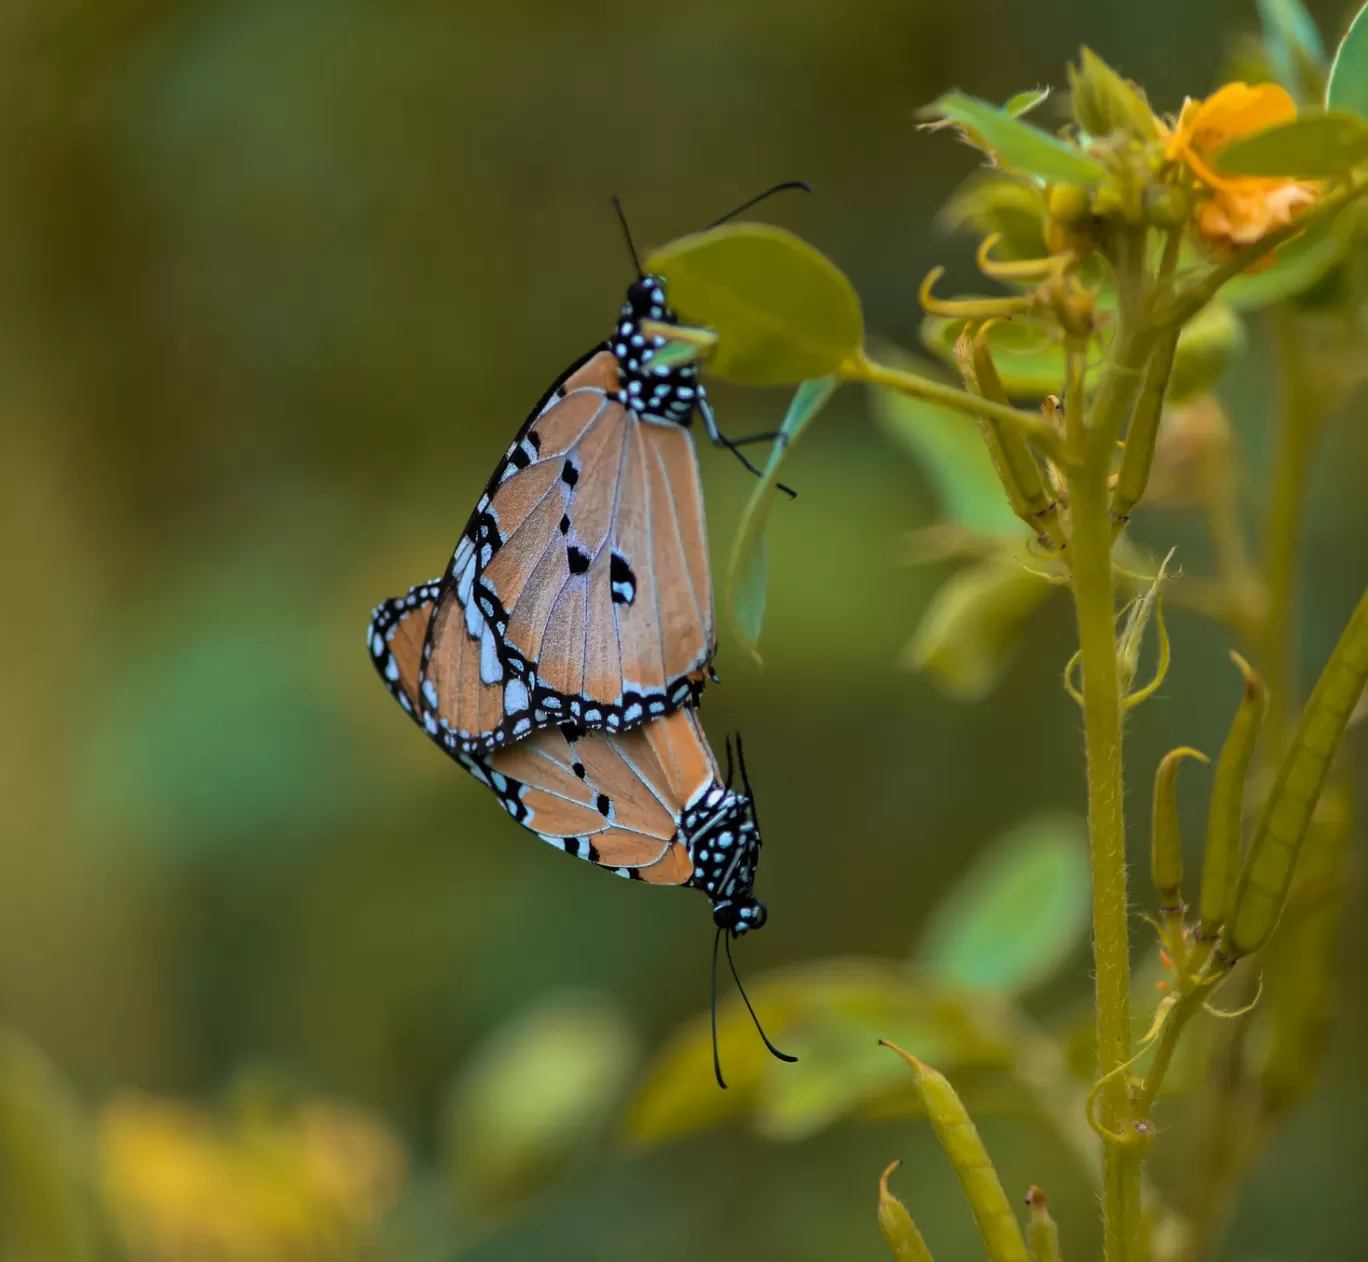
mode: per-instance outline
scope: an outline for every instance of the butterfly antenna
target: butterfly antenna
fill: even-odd
[[[733,978],[763,1042],[767,1049],[775,1058],[788,1063],[796,1063],[798,1058],[777,1049],[764,1032],[757,1015],[742,985],[732,957],[730,935],[726,941],[726,954]],[[716,1054],[716,1043],[714,1035],[714,1050]],[[715,1002],[714,1004],[714,1021],[715,1019]]]
[[[788,190],[800,190],[811,193],[813,188],[806,182],[799,180],[792,180],[779,183],[750,199],[709,225],[709,229],[717,227],[772,196],[780,192]]]
[[[717,1012],[718,990],[717,984],[718,964],[718,949],[725,930],[719,926],[715,938],[712,962],[711,997],[711,1032],[715,1077],[720,1088],[726,1089],[727,1085],[721,1072],[717,1032]]]
[[[614,194],[610,199],[623,233],[634,266],[639,279],[644,278],[644,274],[625,214],[618,196]]]
[[[748,796],[753,802],[754,795],[749,781],[744,759],[742,736],[738,731],[735,738],[736,750],[742,782]],[[729,753],[730,751],[730,736],[728,736]]]

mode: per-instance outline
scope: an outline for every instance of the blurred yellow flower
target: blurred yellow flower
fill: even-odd
[[[1292,97],[1278,84],[1249,85],[1237,82],[1225,85],[1204,101],[1186,100],[1178,120],[1167,141],[1166,158],[1183,163],[1211,194],[1197,204],[1195,224],[1199,237],[1219,254],[1254,242],[1292,221],[1296,214],[1318,198],[1318,185],[1292,179],[1239,176],[1222,173],[1213,166],[1214,156],[1229,142],[1296,119],[1297,107]]]
[[[398,1143],[382,1124],[358,1109],[312,1100],[293,1108],[237,1114],[222,1119],[194,1105],[130,1095],[115,1099],[103,1111],[96,1125],[102,1194],[130,1256],[138,1262],[347,1262],[362,1256],[382,1215],[398,1198],[404,1179],[404,1158]]]

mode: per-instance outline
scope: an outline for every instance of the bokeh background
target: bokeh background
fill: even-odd
[[[634,1152],[575,1110],[545,1169],[482,1201],[478,1112],[508,1064],[530,1064],[505,1112],[541,1115],[547,1052],[565,1038],[600,1070],[574,1082],[614,1115],[656,1049],[706,1004],[710,920],[701,897],[615,882],[542,846],[418,734],[372,676],[362,636],[373,603],[439,571],[492,465],[544,385],[607,329],[632,273],[607,197],[620,194],[640,242],[657,244],[702,225],[775,180],[804,177],[818,192],[774,200],[763,212],[827,251],[856,281],[874,335],[913,346],[918,280],[938,260],[967,284],[971,247],[934,227],[933,214],[976,159],[947,136],[918,133],[911,111],[953,85],[991,99],[1062,78],[1065,61],[1085,42],[1144,84],[1163,110],[1214,86],[1233,37],[1256,27],[1253,0],[1030,0],[630,3],[443,3],[427,0],[8,0],[0,10],[0,533],[5,595],[0,658],[0,1015],[14,1100],[57,1093],[134,1186],[187,1176],[178,1148],[203,1108],[267,1109],[278,1094],[313,1102],[361,1155],[349,1178],[406,1188],[406,1213],[449,1192],[464,1208],[410,1257],[623,1259],[880,1257],[873,1182],[889,1159],[907,1158],[901,1190],[942,1258],[977,1250],[968,1216],[924,1123],[842,1121],[785,1144],[733,1125]],[[899,538],[936,518],[931,486],[851,389],[839,397],[787,466],[800,497],[775,511],[763,670],[724,637],[704,716],[713,735],[743,730],[767,840],[760,882],[771,925],[738,952],[746,975],[838,956],[905,959],[927,917],[986,843],[1027,814],[1083,806],[1079,717],[1058,684],[1073,632],[1062,598],[1033,617],[1004,683],[979,705],[956,704],[898,660],[947,567],[899,565]],[[1231,1257],[1350,1257],[1368,1177],[1363,889],[1354,886],[1343,939],[1338,1020],[1320,1086],[1252,1172],[1228,1244]],[[1361,492],[1368,451],[1358,402],[1333,419],[1314,471],[1301,658],[1310,678],[1361,588],[1368,546]],[[1172,675],[1131,725],[1133,847],[1148,832],[1148,768],[1175,743],[1216,749],[1231,706],[1225,634],[1176,611]],[[1011,1192],[1048,1186],[1072,1257],[1095,1248],[1095,1194],[1070,1148],[1030,1119],[985,1116],[982,1127]],[[1247,356],[1222,385],[1251,468],[1245,507],[1258,520],[1272,389],[1258,324]],[[701,450],[717,573],[751,481],[727,456]],[[730,434],[773,428],[784,396],[717,386],[714,401]],[[1200,568],[1203,536],[1181,516],[1146,514],[1136,533]],[[1051,1013],[1086,1003],[1090,975],[1083,943],[1033,1005]],[[139,1249],[136,1222],[120,1246],[134,1259],[254,1256]],[[1334,33],[1345,5],[1308,5]]]

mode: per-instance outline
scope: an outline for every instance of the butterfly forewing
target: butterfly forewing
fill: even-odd
[[[611,345],[574,366],[523,427],[471,517],[441,587],[423,651],[416,701],[421,722],[453,752],[488,753],[541,729],[572,721],[590,730],[624,731],[695,698],[703,685],[716,642],[703,509],[694,445],[683,423],[702,393],[680,369],[665,376],[644,375],[652,350],[637,329],[636,314],[661,318],[663,298],[652,282],[639,282]]]

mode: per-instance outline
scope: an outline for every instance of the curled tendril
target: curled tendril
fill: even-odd
[[[1203,1002],[1203,1010],[1213,1017],[1226,1020],[1234,1020],[1246,1015],[1254,1009],[1260,1001],[1263,993],[1264,983],[1263,975],[1260,974],[1255,994],[1249,1003],[1238,1009],[1231,1011],[1224,1010],[1213,1007],[1209,1000]]]
[[[1153,695],[1164,682],[1170,665],[1170,643],[1163,614],[1162,600],[1157,600],[1155,611],[1156,624],[1159,640],[1159,657],[1154,678],[1143,688],[1126,696],[1122,702],[1123,711],[1134,708]]]
[[[1065,668],[1063,677],[1065,690],[1077,703],[1081,708],[1086,704],[1082,691],[1073,684],[1072,678],[1075,668],[1081,663],[1082,653],[1080,648],[1070,659]]]
[[[1096,1102],[1104,1086],[1113,1079],[1127,1072],[1148,1050],[1155,1036],[1150,1036],[1143,1042],[1134,1056],[1097,1079],[1088,1095],[1085,1106],[1085,1117],[1091,1129],[1103,1140],[1121,1146],[1137,1146],[1149,1144],[1153,1133],[1129,1133],[1112,1131],[1102,1124],[1096,1117]]]
[[[981,299],[944,300],[936,298],[933,292],[935,285],[944,274],[945,268],[937,265],[927,275],[919,289],[919,300],[924,310],[931,314],[951,318],[978,320],[1005,318],[1031,310],[1035,304],[1035,297],[1027,296]]]
[[[1048,279],[1062,274],[1073,261],[1067,254],[1037,259],[1010,261],[996,261],[991,258],[991,251],[1002,239],[1002,233],[992,233],[982,241],[976,253],[976,263],[982,273],[992,279],[1009,280]]]
[[[1043,533],[1025,543],[1025,548],[1032,557],[1048,561],[1057,559],[1065,553],[1063,548],[1054,545]],[[1017,557],[1017,562],[1030,573],[1054,586],[1066,586],[1071,580],[1067,574],[1051,573],[1034,569]],[[1038,519],[1048,515],[1040,514]]]

